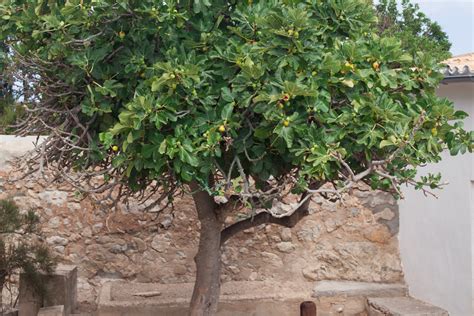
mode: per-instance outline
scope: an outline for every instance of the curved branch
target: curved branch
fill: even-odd
[[[226,227],[221,233],[221,246],[230,238],[236,234],[244,230],[264,224],[275,224],[286,227],[291,228],[295,226],[300,220],[309,214],[309,204],[311,200],[311,194],[306,193],[302,196],[300,205],[298,207],[291,215],[279,218],[274,216],[268,212],[262,212],[254,216],[241,221],[235,223],[230,226]]]

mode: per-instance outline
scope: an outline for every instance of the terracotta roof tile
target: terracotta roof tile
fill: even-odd
[[[455,77],[463,76],[470,77],[474,76],[474,52],[451,57],[441,63],[446,64],[446,68],[444,71],[445,76],[448,77],[457,76]]]

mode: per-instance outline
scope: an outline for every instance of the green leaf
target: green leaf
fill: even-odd
[[[379,147],[382,148],[389,146],[396,145],[390,140],[382,140],[380,143]]]
[[[324,70],[330,71],[331,73],[335,73],[339,71],[341,69],[342,63],[338,60],[332,54],[328,53],[325,57],[321,65],[321,69]]]
[[[231,117],[233,109],[233,104],[229,103],[230,104],[225,105],[222,110],[221,113],[221,118],[225,120],[229,120]]]
[[[166,139],[162,141],[159,147],[159,153],[161,154],[165,154],[167,149],[167,141]]]
[[[350,79],[344,79],[346,80],[342,80],[342,83],[347,86],[351,88],[355,87],[354,86],[354,81]]]
[[[179,156],[180,160],[189,164],[194,167],[198,166],[198,159],[194,156],[190,155],[183,147],[179,147]]]
[[[128,128],[120,123],[116,123],[118,124],[115,124],[113,128],[111,128],[109,132],[110,132],[111,135],[117,135],[121,133],[124,129],[126,129]]]
[[[222,94],[222,99],[227,102],[231,102],[234,101],[234,97],[232,93],[228,87],[224,87],[220,90],[222,90],[221,96]]]
[[[375,73],[374,72],[372,69],[359,69],[357,72],[362,79],[366,79],[367,78],[371,75]]]
[[[260,126],[256,128],[254,132],[255,137],[259,139],[264,139],[268,138],[271,134],[272,128],[268,126],[264,127],[265,126]]]
[[[320,111],[325,113],[329,111],[329,103],[325,101],[319,100],[317,100],[315,105],[315,109],[316,109]]]
[[[292,127],[283,127],[280,132],[280,136],[286,141],[288,148],[291,148],[293,145],[294,135],[294,131]]]

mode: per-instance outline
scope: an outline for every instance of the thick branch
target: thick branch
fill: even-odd
[[[216,220],[216,215],[215,210],[217,206],[213,199],[207,192],[202,190],[197,182],[193,181],[189,183],[189,185],[192,191],[192,195],[195,203],[198,216],[200,221],[207,220],[212,220],[212,221]]]
[[[299,206],[291,215],[279,218],[275,217],[269,212],[262,212],[250,218],[237,222],[226,228],[221,232],[221,246],[230,238],[236,234],[244,230],[264,224],[275,224],[286,227],[291,228],[295,226],[300,220],[310,214],[308,209],[311,195],[305,193],[302,197],[302,202]]]

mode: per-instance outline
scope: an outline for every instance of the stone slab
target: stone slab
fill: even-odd
[[[58,306],[53,306],[41,308],[39,311],[37,316],[66,316],[64,305],[56,305]]]
[[[384,316],[388,315],[393,316],[449,316],[448,312],[438,307],[415,299],[410,297],[380,297],[374,298],[372,297],[367,299],[368,309],[369,316]]]
[[[408,292],[406,285],[397,283],[393,284],[359,282],[349,281],[318,281],[312,290],[312,295],[315,299],[318,307],[318,316],[327,315],[365,315],[366,311],[366,301],[368,296],[386,296],[390,297],[397,296],[405,296]]]
[[[314,287],[312,295],[313,297],[342,296],[373,296],[377,297],[382,296],[405,296],[409,293],[406,284],[396,283],[372,283],[348,281],[318,281]]]

